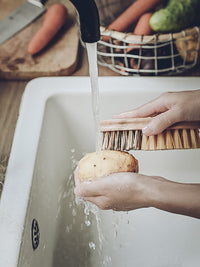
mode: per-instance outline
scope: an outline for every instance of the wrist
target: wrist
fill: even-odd
[[[144,203],[146,207],[162,208],[163,210],[163,206],[169,201],[169,196],[170,192],[173,194],[170,190],[173,183],[173,182],[167,180],[161,177],[156,177],[146,176],[142,175],[142,179],[140,179],[141,183],[141,191],[143,195]]]
[[[139,180],[139,186],[140,190],[139,190],[142,201],[144,207],[156,207],[160,201],[161,197],[161,192],[162,192],[161,188],[161,184],[165,179],[160,177],[156,177],[156,178],[149,176],[144,175],[140,175]]]

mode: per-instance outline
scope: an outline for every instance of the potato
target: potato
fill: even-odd
[[[96,177],[100,177],[108,175],[113,173],[120,172],[138,172],[138,161],[130,154],[126,152],[110,150],[104,150],[100,152],[95,152],[87,154],[80,160],[79,165],[79,178],[81,182],[88,180],[92,181]]]

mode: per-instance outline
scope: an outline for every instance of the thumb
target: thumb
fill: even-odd
[[[175,110],[171,109],[154,117],[152,121],[142,129],[143,134],[148,136],[151,135],[156,135],[162,132],[167,128],[175,123],[179,121],[179,119]]]

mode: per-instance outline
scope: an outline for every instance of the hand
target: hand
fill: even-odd
[[[74,191],[77,196],[81,197],[85,200],[93,203],[102,209],[112,209],[118,211],[128,211],[140,208],[154,207],[155,208],[173,213],[185,215],[198,218],[200,219],[200,184],[186,184],[173,182],[161,177],[154,177],[133,173],[117,173],[104,177],[98,178],[91,182],[79,182],[77,169],[74,174],[76,187]]]
[[[156,135],[160,133],[167,128],[173,124],[177,122],[184,121],[193,121],[200,120],[200,90],[195,90],[193,91],[171,92],[165,93],[160,96],[154,100],[136,109],[122,113],[118,115],[112,116],[115,118],[123,118],[146,117],[151,116],[155,118],[147,125],[143,129],[143,133],[148,136],[149,135]]]
[[[81,196],[85,200],[93,203],[102,209],[111,209],[119,211],[127,211],[136,209],[140,208],[149,207],[151,204],[150,198],[147,197],[146,190],[144,184],[148,184],[149,177],[140,174],[132,173],[116,173],[105,177],[97,178],[92,182],[87,182],[79,183],[78,173],[77,169],[74,174],[75,178],[75,182],[76,186],[74,191],[76,195]],[[152,178],[150,179],[164,179],[162,178]]]

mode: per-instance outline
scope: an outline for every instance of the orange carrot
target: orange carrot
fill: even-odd
[[[149,21],[152,15],[152,13],[150,12],[146,13],[144,13],[139,19],[134,29],[134,30],[133,34],[138,35],[148,35],[152,34],[153,31],[149,24]]]
[[[152,13],[150,12],[146,13],[144,13],[139,19],[137,23],[133,32],[133,34],[138,35],[149,35],[153,33],[153,32],[149,24],[149,21],[152,15]],[[131,47],[127,48],[127,53],[131,53],[131,50],[134,54],[134,49],[138,49],[139,44],[129,44],[129,46]],[[130,58],[129,63],[131,68],[132,67],[133,69],[137,69],[137,60],[134,58]],[[136,46],[135,48],[133,47]]]
[[[68,17],[68,11],[66,7],[62,4],[53,4],[53,5],[49,7],[45,15],[44,22],[43,20],[42,26],[35,34],[30,41],[28,45],[27,51],[32,55],[36,54],[44,48],[56,34],[64,24],[66,21]]]
[[[150,17],[151,19],[152,13],[150,12],[146,13],[144,13],[139,19],[134,29],[133,34],[138,35],[149,35],[153,33],[153,31],[150,26],[149,23]],[[131,47],[129,48],[127,48],[127,52],[129,52],[133,49],[135,48]],[[129,46],[133,46],[136,44],[129,44]]]
[[[135,24],[142,14],[143,14],[150,11],[158,4],[163,0],[136,0],[133,4],[128,7],[119,17],[108,26],[109,29],[115,30],[121,32],[123,32],[127,30],[127,28]]]

